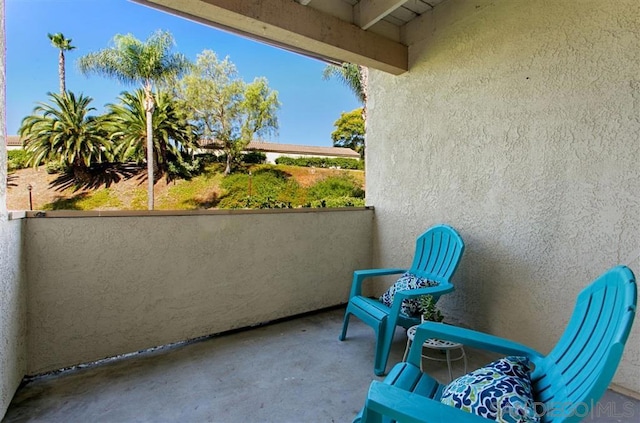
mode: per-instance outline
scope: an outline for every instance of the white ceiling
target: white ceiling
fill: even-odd
[[[335,62],[351,62],[396,74],[408,71],[408,47],[413,27],[424,25],[428,20],[419,18],[447,0],[132,0],[214,26],[292,50]]]
[[[435,6],[444,0],[431,0],[427,1],[423,0],[410,0],[408,1],[399,2],[402,3],[384,16],[381,20],[385,21],[396,26],[402,26],[416,17],[430,10]],[[357,0],[340,0],[352,7],[364,2]],[[324,0],[306,0],[310,5],[313,1],[320,2]],[[398,3],[397,1],[395,2],[386,2],[389,3]],[[377,2],[381,4],[385,2]]]
[[[398,41],[401,27],[415,18],[432,9],[445,0],[291,0],[303,5],[334,16],[359,26],[363,29],[368,30]]]

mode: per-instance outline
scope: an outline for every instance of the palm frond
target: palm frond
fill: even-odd
[[[332,78],[336,78],[350,89],[362,104],[366,104],[366,84],[364,80],[363,69],[358,65],[346,62],[341,65],[329,64],[323,69],[323,79],[327,80]]]
[[[135,84],[146,85],[150,83],[164,83],[179,76],[189,68],[190,63],[186,56],[171,51],[175,43],[171,34],[165,31],[156,31],[144,42],[140,41],[131,34],[117,34],[112,40],[112,45],[105,49],[85,55],[78,60],[78,68],[85,75],[95,74],[118,80],[119,82],[130,85]]]
[[[95,163],[100,163],[110,156],[110,144],[105,133],[102,120],[88,114],[96,109],[90,106],[92,99],[81,94],[77,96],[72,92],[68,92],[64,95],[48,93],[51,103],[41,103],[34,108],[33,114],[24,118],[18,132],[25,141],[25,148],[29,156],[28,163],[34,167],[49,161],[56,161],[64,164],[73,169],[86,168]]]
[[[154,152],[153,158],[160,174],[171,178],[170,168],[172,164],[181,162],[197,148],[195,141],[196,137],[196,127],[187,120],[186,114],[180,107],[175,99],[166,92],[160,92],[154,96],[156,105],[152,118]],[[132,92],[122,92],[119,98],[120,104],[108,104],[109,113],[106,124],[111,134],[111,138],[115,145],[114,152],[116,157],[122,161],[134,161],[139,164],[143,163],[146,157],[146,114],[144,106],[145,93],[141,88]]]

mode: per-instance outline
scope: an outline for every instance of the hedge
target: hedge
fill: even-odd
[[[364,161],[358,159],[342,158],[305,157],[296,158],[283,156],[275,160],[276,164],[285,165],[289,165],[305,167],[331,168],[364,170]]]

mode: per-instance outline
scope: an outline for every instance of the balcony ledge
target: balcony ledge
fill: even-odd
[[[235,209],[197,210],[111,210],[81,211],[67,210],[45,211],[33,210],[35,211],[12,210],[8,212],[9,220],[17,220],[27,218],[76,218],[99,217],[131,217],[142,216],[146,217],[161,216],[193,216],[222,215],[226,216],[231,215],[264,214],[301,213],[317,213],[374,210],[374,206],[367,206],[365,207],[316,208],[269,209]]]

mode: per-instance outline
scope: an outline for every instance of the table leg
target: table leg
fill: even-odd
[[[405,350],[402,361],[406,361],[408,354],[412,341],[409,337],[407,340],[407,344],[406,345]]]

